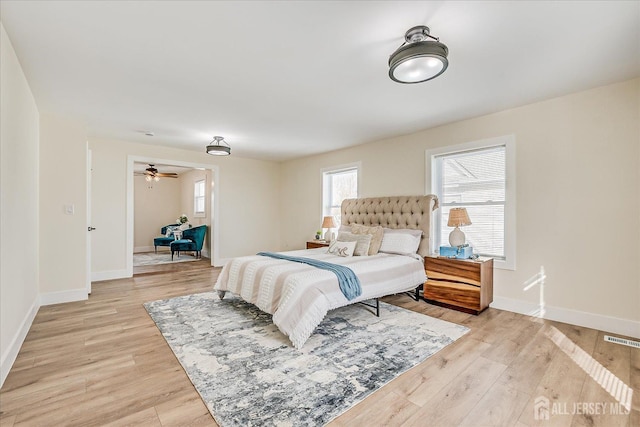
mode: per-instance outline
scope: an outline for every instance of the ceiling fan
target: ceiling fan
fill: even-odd
[[[157,182],[161,178],[178,178],[178,173],[161,173],[155,168],[153,164],[149,164],[149,168],[146,168],[144,172],[137,172],[136,175],[140,175],[144,176],[147,181],[153,180]]]

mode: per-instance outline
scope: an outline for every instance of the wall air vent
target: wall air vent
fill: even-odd
[[[605,341],[615,343],[632,347],[640,349],[640,342],[630,340],[622,338],[614,337],[605,334],[604,339]]]

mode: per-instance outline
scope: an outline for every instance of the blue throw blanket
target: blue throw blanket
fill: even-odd
[[[259,252],[257,255],[263,256],[295,262],[302,263],[326,270],[331,271],[336,274],[340,289],[344,295],[348,300],[352,300],[362,294],[361,284],[358,278],[350,268],[340,265],[313,259],[307,258],[290,256],[277,253],[267,252]]]

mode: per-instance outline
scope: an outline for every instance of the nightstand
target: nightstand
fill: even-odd
[[[306,244],[306,249],[311,249],[324,247],[328,247],[329,243],[325,241],[321,240],[315,240],[311,241],[307,241]]]
[[[469,313],[478,314],[490,305],[493,300],[493,259],[482,257],[476,260],[464,259],[453,259],[444,257],[429,256],[425,258],[425,269],[428,279],[424,286],[423,299],[427,302]]]

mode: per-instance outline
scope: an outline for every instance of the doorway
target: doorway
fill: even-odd
[[[217,231],[219,226],[218,221],[218,191],[219,171],[217,166],[165,159],[129,155],[127,162],[127,191],[126,214],[127,218],[126,227],[126,249],[127,257],[126,264],[127,276],[132,277],[134,272],[133,267],[134,242],[135,202],[134,196],[135,192],[134,178],[135,164],[171,165],[176,167],[201,170],[205,171],[210,177],[210,185],[208,189],[210,203],[208,207],[209,214],[207,219],[203,218],[201,222],[207,225],[207,233],[209,236],[209,244],[203,247],[203,253],[210,256],[209,266],[220,265],[218,254],[218,240]]]

